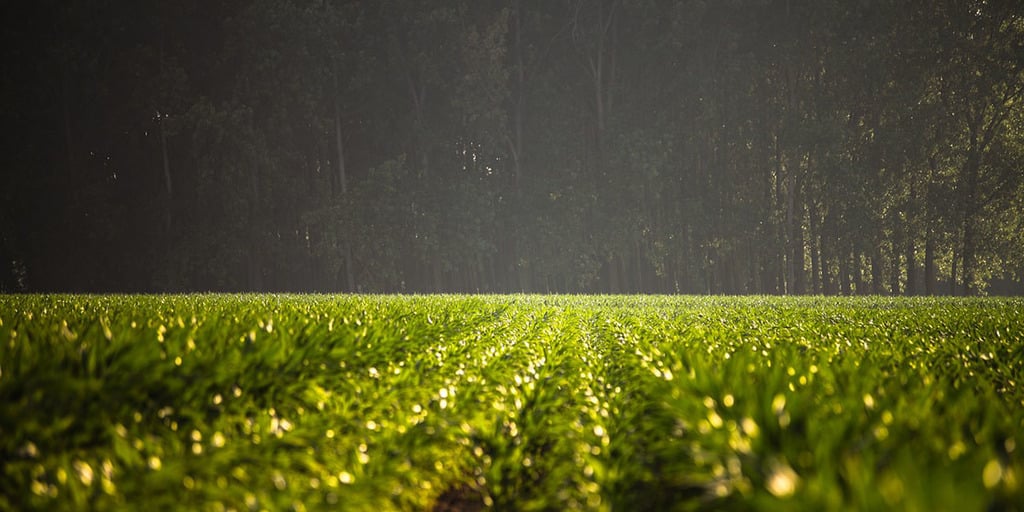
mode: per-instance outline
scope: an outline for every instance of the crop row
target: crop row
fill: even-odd
[[[1024,302],[995,299],[778,298],[554,296],[385,296],[192,295],[186,296],[0,296],[0,509],[167,508],[222,510],[417,510],[587,510],[899,508],[937,510],[1010,509],[1022,501],[1024,409]]]

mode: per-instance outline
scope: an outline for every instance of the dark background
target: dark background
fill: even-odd
[[[311,1],[289,0],[41,1],[3,3],[0,82],[4,128],[0,156],[0,291],[163,291],[614,292],[900,294],[1021,293],[1024,268],[1024,2],[973,0],[451,0]]]

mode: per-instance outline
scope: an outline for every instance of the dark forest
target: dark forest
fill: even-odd
[[[2,13],[4,135],[0,146],[0,292],[183,292],[196,291],[649,293],[959,295],[1021,293],[1024,276],[1024,2],[995,0],[382,0],[67,1],[4,2]]]

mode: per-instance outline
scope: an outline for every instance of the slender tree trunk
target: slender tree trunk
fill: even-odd
[[[787,294],[791,285],[788,273],[789,269],[788,258],[788,218],[784,218],[781,222],[773,222],[773,230],[776,237],[773,244],[773,252],[775,256],[773,263],[775,274],[774,294]],[[774,196],[771,201],[773,211],[787,213],[784,193],[786,181],[786,177],[782,164],[781,144],[779,140],[779,134],[775,133],[773,138],[775,163],[774,168],[775,177],[774,182]]]
[[[158,123],[162,158],[162,166],[165,184],[165,189],[164,224],[165,233],[170,233],[173,222],[173,196],[172,179],[169,161],[167,145],[167,139],[164,127],[164,119],[158,119]]]
[[[166,128],[164,124],[168,116],[168,112],[160,112],[158,108],[156,112],[159,135],[160,139],[162,163],[162,169],[164,177],[166,196],[166,203],[164,211],[165,221],[165,231],[169,233],[172,225],[173,196],[172,177],[168,156]],[[159,75],[162,81],[165,74],[164,53],[164,29],[162,23],[160,29],[159,52],[158,56],[159,70]]]
[[[820,230],[819,225],[817,207],[814,200],[808,200],[809,232],[811,243],[810,251],[811,263],[811,288],[813,293],[817,295],[822,293],[821,265]]]
[[[951,276],[949,286],[949,291],[950,295],[958,295],[959,291],[958,282],[958,264],[960,255],[955,245],[954,244],[951,268]]]
[[[414,121],[414,130],[412,154],[417,155],[419,160],[419,171],[421,179],[429,177],[430,169],[429,148],[424,138],[426,131],[426,121],[424,113],[426,106],[426,85],[424,81],[417,82],[413,67],[416,63],[406,58],[406,52],[397,33],[391,32],[391,38],[392,44],[396,51],[403,70],[411,104]]]
[[[977,200],[976,195],[978,176],[981,163],[981,159],[977,124],[972,122],[970,126],[970,142],[967,159],[963,166],[961,174],[963,178],[960,202],[962,215],[961,228],[963,237],[962,256],[962,295],[966,296],[974,293],[976,245],[976,231],[974,216]]]
[[[502,284],[497,281],[495,273],[495,259],[494,255],[491,255],[486,258],[486,274],[488,283],[489,291],[493,292],[508,291]]]
[[[336,165],[338,187],[335,192],[340,192],[340,196],[345,197],[348,192],[345,152],[343,141],[341,114],[338,86],[338,72],[336,68],[332,75],[334,87],[332,94],[335,133]],[[352,240],[344,240],[343,245],[343,265],[345,277],[345,290],[350,293],[356,292],[351,245]]]
[[[442,262],[440,256],[436,251],[431,254],[431,264],[432,290],[436,293],[440,293],[444,291],[443,286],[443,275]]]
[[[598,40],[597,54],[593,57],[591,66],[593,74],[597,123],[598,141],[600,147],[603,143],[603,136],[605,129],[605,104],[603,71],[604,67],[604,33],[602,32]],[[598,0],[598,18],[600,23],[603,23],[604,0]]]
[[[821,290],[824,295],[835,295],[837,291],[832,273],[832,265],[833,257],[831,248],[828,242],[823,235],[819,237],[819,244],[821,252],[820,262],[821,282]]]
[[[346,242],[344,245],[344,265],[346,284],[346,291],[353,293],[357,291],[354,277],[352,252],[350,243]]]
[[[611,255],[607,260],[608,276],[608,283],[606,288],[608,293],[619,293],[619,267],[617,264],[615,255]]]
[[[871,257],[871,271],[872,293],[878,295],[885,294],[882,272],[882,255],[881,244],[876,242],[873,246]]]
[[[607,112],[611,112],[613,108],[617,67],[618,31],[618,23],[615,11],[618,0],[613,0],[611,10],[606,27],[606,32],[610,30],[611,43],[609,52],[608,79],[608,84],[605,91],[606,96],[605,100]]]
[[[916,248],[913,238],[908,233],[905,249],[906,279],[905,294],[909,296],[917,295],[917,271]]]
[[[936,289],[935,246],[935,238],[936,208],[933,191],[935,187],[933,184],[937,173],[937,163],[935,157],[933,156],[929,158],[929,178],[926,186],[925,205],[926,226],[925,233],[924,293],[929,296],[936,295],[937,291]]]
[[[306,262],[305,275],[305,279],[306,283],[304,289],[316,292],[321,291],[320,278],[321,271],[319,262],[313,249],[314,244],[313,240],[314,236],[313,227],[306,223],[303,227],[303,243],[305,250],[305,258]]]
[[[931,296],[936,294],[935,255],[935,244],[933,227],[929,224],[926,233],[924,270],[925,288],[925,294]]]
[[[628,262],[629,258],[628,254],[624,254],[618,257],[620,268],[620,293],[626,293],[630,291],[631,284],[629,280],[630,273],[628,271]]]
[[[890,263],[889,267],[890,293],[893,295],[900,295],[901,291],[900,280],[901,270],[900,242],[896,233],[893,233],[889,249],[889,253]]]
[[[263,273],[261,229],[261,223],[258,217],[261,204],[261,192],[259,182],[259,170],[257,166],[253,166],[250,179],[251,193],[251,199],[249,203],[249,224],[248,228],[250,245],[247,256],[248,269],[247,270],[248,290],[255,292],[263,291],[264,287],[263,278]]]
[[[795,245],[796,231],[795,227],[796,219],[795,209],[796,195],[796,180],[795,171],[787,167],[784,162],[784,157],[779,137],[775,137],[775,154],[777,174],[780,181],[784,179],[785,187],[785,235],[784,239],[785,251],[785,274],[784,279],[785,285],[784,292],[789,295],[799,293],[796,289],[796,262],[797,258]]]
[[[607,119],[612,107],[616,68],[617,39],[616,30],[616,12],[618,0],[613,0],[606,13],[605,0],[597,0],[597,8],[598,30],[595,50],[593,54],[585,55],[586,64],[589,68],[593,88],[596,126],[595,139],[597,148],[598,162],[602,158]]]
[[[864,281],[862,267],[862,253],[859,244],[854,244],[852,252],[852,263],[851,270],[853,281],[854,293],[857,295],[866,295],[867,290]]]
[[[791,252],[792,271],[794,278],[794,288],[793,293],[801,295],[806,293],[805,260],[805,244],[803,228],[803,218],[804,214],[801,190],[799,183],[793,193],[794,197],[793,201],[795,210],[792,221],[793,241]]]
[[[975,285],[974,283],[976,274],[975,265],[975,251],[976,253],[974,230],[969,220],[965,225],[962,271],[963,281],[962,295],[967,296],[972,295],[976,293]]]
[[[787,186],[786,211],[785,213],[788,248],[786,262],[786,294],[795,294],[799,293],[796,289],[796,267],[797,253],[795,243],[796,236],[795,221],[795,177],[793,172],[787,172],[780,163],[780,171],[784,172],[787,176]]]
[[[905,294],[908,296],[913,296],[918,294],[917,283],[918,279],[916,251],[917,252],[916,240],[918,221],[918,196],[916,173],[911,173],[909,196],[904,226],[905,242],[904,246],[905,252],[904,260],[906,267],[906,275]]]
[[[839,270],[840,290],[842,294],[847,296],[852,295],[850,273],[850,266],[851,254],[848,247],[845,247],[839,251]]]
[[[337,158],[336,168],[337,170],[337,178],[339,186],[341,196],[347,195],[347,180],[345,155],[343,143],[342,128],[339,101],[335,93],[333,103],[334,109],[335,131],[335,138]]]
[[[518,198],[521,194],[523,144],[523,117],[525,101],[525,63],[523,54],[522,33],[522,22],[523,12],[521,0],[514,0],[513,5],[514,34],[513,39],[514,43],[513,54],[515,61],[514,76],[515,80],[513,109],[511,114],[512,122],[512,140],[507,140],[512,157],[513,169],[514,189]]]
[[[633,277],[633,291],[642,293],[648,291],[644,289],[643,268],[643,263],[644,259],[643,254],[643,246],[638,239],[633,244],[634,251],[633,254],[633,266],[634,270]]]
[[[511,263],[517,277],[518,287],[519,287],[518,291],[524,293],[531,291],[531,285],[529,272],[529,268],[520,263],[520,259],[523,259],[521,248],[518,237],[513,242],[513,246],[514,248],[512,262]]]
[[[488,292],[490,291],[486,277],[484,258],[482,254],[478,253],[476,259],[475,272],[476,270],[476,286],[475,293]]]
[[[822,290],[825,295],[835,295],[838,293],[837,282],[834,278],[833,271],[833,261],[838,265],[837,256],[838,255],[835,224],[831,213],[825,213],[823,216],[818,240],[821,252],[821,268]]]

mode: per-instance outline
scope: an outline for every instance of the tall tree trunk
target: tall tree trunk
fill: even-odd
[[[821,252],[820,264],[821,266],[821,290],[824,295],[835,295],[837,291],[835,282],[833,278],[832,269],[832,264],[834,257],[831,243],[824,238],[824,235],[819,235],[819,244]]]
[[[502,284],[497,281],[495,273],[495,258],[493,254],[486,257],[486,275],[488,284],[488,292],[495,292],[506,291],[506,288]]]
[[[643,264],[644,259],[643,254],[643,247],[639,240],[638,240],[633,243],[634,252],[633,253],[633,292],[644,293],[648,291],[644,289],[643,269],[644,265]]]
[[[173,195],[172,180],[167,147],[167,139],[164,127],[164,119],[158,119],[162,158],[162,165],[165,182],[165,189],[166,195],[164,199],[165,203],[163,211],[164,215],[164,232],[169,234],[171,230],[173,222]],[[168,241],[171,237],[167,237]]]
[[[617,261],[617,257],[613,254],[607,259],[608,277],[607,292],[614,294],[620,292],[619,279],[619,266]]]
[[[958,278],[959,277],[958,270],[958,266],[960,254],[955,245],[954,245],[951,263],[951,276],[949,286],[949,291],[950,295],[956,295],[959,293]]]
[[[882,272],[882,261],[883,257],[880,243],[876,242],[873,246],[871,256],[871,271],[872,293],[876,295],[880,295],[885,294]]]
[[[412,67],[418,63],[409,60],[406,55],[406,51],[397,33],[392,31],[390,35],[392,45],[397,53],[407,86],[412,108],[414,128],[414,133],[412,147],[412,154],[418,156],[420,178],[429,178],[430,163],[429,154],[429,148],[424,136],[427,128],[425,116],[427,85],[423,79],[418,83]]]
[[[353,293],[357,291],[354,276],[351,246],[349,242],[344,243],[344,264],[346,284],[346,291]]]
[[[792,201],[794,210],[791,229],[792,233],[791,262],[794,286],[793,291],[794,294],[801,295],[806,293],[805,270],[805,254],[803,226],[803,209],[802,196],[799,182],[797,182],[796,187],[792,195],[795,196]]]
[[[838,293],[837,284],[832,271],[833,262],[838,263],[837,258],[838,253],[835,224],[831,213],[825,213],[823,216],[818,241],[821,252],[821,268],[822,290],[825,295],[835,295]]]
[[[345,155],[343,142],[341,116],[339,102],[336,92],[333,99],[335,129],[335,139],[337,159],[336,167],[340,193],[343,196],[347,195],[347,180]]]
[[[917,295],[917,271],[916,248],[912,235],[908,233],[905,248],[906,279],[905,294],[909,296]]]
[[[173,197],[172,176],[169,161],[167,145],[167,137],[164,124],[168,116],[168,112],[161,112],[158,108],[156,112],[161,147],[162,167],[165,185],[166,199],[166,203],[164,211],[165,219],[165,231],[169,233],[172,225]],[[162,23],[160,27],[159,54],[159,75],[162,81],[165,74],[164,53],[164,29]]]
[[[612,0],[606,11],[605,0],[597,0],[597,17],[598,21],[596,47],[593,53],[584,56],[590,73],[590,77],[593,87],[595,114],[595,137],[599,161],[603,154],[603,148],[608,116],[612,109],[616,67],[617,40],[616,13],[619,0]],[[577,4],[576,18],[574,22],[578,22],[579,10],[583,5],[582,1]]]
[[[258,292],[264,289],[263,276],[261,225],[259,214],[261,203],[258,166],[253,165],[250,178],[251,194],[248,211],[248,235],[250,247],[247,253],[247,285],[248,291]]]
[[[525,64],[523,56],[522,33],[522,9],[521,0],[514,0],[514,33],[515,83],[515,96],[512,115],[513,127],[513,139],[509,141],[510,149],[513,158],[514,184],[515,191],[517,196],[521,195],[523,144],[523,118],[525,102]]]
[[[478,253],[476,259],[475,265],[477,287],[473,291],[476,293],[489,292],[490,288],[487,281],[484,260],[482,253]]]
[[[977,202],[976,194],[981,163],[981,152],[977,122],[969,122],[970,138],[967,158],[961,170],[962,183],[963,189],[960,195],[962,241],[962,295],[970,295],[974,293],[976,246],[976,238],[975,213]]]
[[[929,224],[926,233],[924,270],[925,288],[925,294],[931,296],[936,294],[935,244],[935,236],[933,227]]]
[[[897,234],[893,232],[888,252],[890,261],[889,269],[890,291],[891,295],[901,295],[900,279],[902,263],[900,252],[900,241]]]
[[[443,284],[443,273],[442,262],[439,254],[435,251],[430,255],[431,263],[431,268],[430,266],[432,281],[432,289],[434,293],[441,293],[444,291]]]
[[[840,290],[843,295],[851,295],[850,266],[851,254],[848,247],[843,247],[839,252],[838,256],[839,268],[839,274]],[[841,247],[847,245],[841,243]]]
[[[976,292],[974,280],[976,275],[975,262],[976,245],[974,229],[970,220],[965,222],[962,270],[963,282],[962,295],[966,296],[975,294]]]
[[[797,192],[796,175],[795,170],[787,167],[783,159],[784,157],[778,135],[775,139],[775,150],[776,168],[779,179],[785,181],[785,235],[784,239],[785,251],[785,294],[795,294],[799,293],[796,289],[796,263],[797,257],[795,244],[796,234],[795,226],[796,222],[795,205]]]
[[[854,244],[852,252],[852,261],[851,270],[853,281],[854,293],[858,295],[866,295],[867,291],[863,278],[862,263],[862,253],[859,244]]]
[[[903,227],[904,239],[904,261],[906,268],[905,296],[913,296],[918,294],[917,286],[918,274],[917,276],[916,240],[918,220],[918,194],[916,174],[908,169],[904,169],[910,174],[910,181],[905,221]]]
[[[343,139],[339,93],[338,70],[335,68],[332,74],[333,83],[332,98],[335,134],[336,164],[336,179],[339,187],[334,191],[342,197],[347,196],[347,176],[345,152]],[[352,244],[351,237],[347,237],[343,244],[343,266],[345,278],[345,290],[350,293],[357,292],[353,267]]]
[[[978,293],[976,285],[978,237],[977,216],[980,201],[978,196],[979,178],[986,152],[991,145],[1010,114],[1012,105],[1018,102],[1024,91],[1019,82],[1020,65],[1016,67],[1015,84],[995,105],[986,105],[980,109],[972,108],[967,118],[969,137],[968,156],[961,169],[961,183],[964,189],[961,195],[963,244],[962,257],[963,295],[971,295]],[[994,107],[994,111],[989,111],[989,107]]]
[[[935,224],[937,220],[934,189],[935,189],[934,181],[939,169],[935,156],[930,156],[929,161],[929,174],[925,197],[925,216],[926,220],[925,239],[924,284],[924,293],[929,296],[936,295],[936,272],[935,263],[936,239]]]
[[[522,36],[523,25],[522,21],[523,9],[521,0],[515,0],[513,8],[514,30],[515,88],[512,115],[512,138],[505,137],[512,155],[514,197],[513,216],[522,206],[523,170],[523,131],[525,104],[525,88],[526,74]],[[492,287],[500,286],[503,291],[510,291],[518,287],[520,291],[526,291],[526,282],[525,269],[521,268],[518,262],[520,244],[519,237],[521,236],[518,230],[506,230],[501,234],[504,243],[510,245],[508,253],[509,259],[508,267],[514,276],[514,283],[510,275],[504,276],[503,283],[499,285],[492,280]]]
[[[620,268],[619,276],[620,274],[620,293],[625,293],[629,292],[631,284],[629,280],[630,273],[628,271],[628,262],[629,258],[628,254],[623,254],[618,257]]]
[[[529,269],[526,265],[522,265],[520,261],[523,257],[518,237],[513,240],[513,256],[511,260],[511,264],[516,276],[516,282],[519,292],[524,293],[531,291],[531,282],[529,273]]]
[[[820,232],[816,202],[812,199],[807,202],[808,208],[810,245],[811,269],[811,288],[813,293],[817,295],[822,293],[821,262],[821,255]]]

